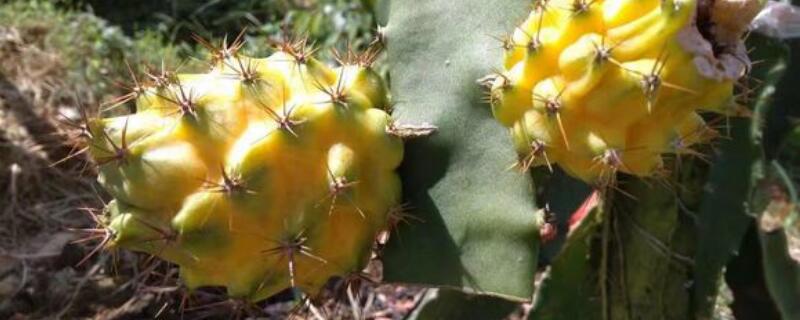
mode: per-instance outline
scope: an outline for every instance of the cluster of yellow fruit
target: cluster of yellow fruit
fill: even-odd
[[[733,115],[737,110],[733,94],[735,82],[747,72],[749,63],[744,47],[738,37],[743,30],[732,30],[715,21],[731,20],[728,15],[711,15],[699,9],[696,0],[552,0],[538,2],[529,17],[504,41],[505,57],[502,71],[483,80],[491,87],[490,96],[494,117],[509,129],[520,158],[519,166],[525,170],[532,166],[557,164],[571,175],[597,186],[612,185],[617,171],[648,178],[664,170],[664,155],[694,153],[692,145],[707,142],[717,135],[699,113],[704,111]],[[743,18],[745,26],[752,16]]]

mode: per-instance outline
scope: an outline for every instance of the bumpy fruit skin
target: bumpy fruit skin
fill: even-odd
[[[109,245],[145,252],[180,265],[182,279],[187,287],[226,286],[230,296],[258,301],[292,285],[313,294],[332,276],[344,276],[361,271],[370,257],[375,235],[387,226],[389,210],[400,201],[400,180],[394,171],[403,157],[402,139],[390,133],[392,118],[384,111],[389,101],[387,89],[379,76],[362,60],[333,69],[306,55],[305,49],[287,45],[284,50],[262,59],[251,58],[221,48],[208,74],[151,74],[151,85],[135,88],[137,112],[126,116],[91,120],[89,126],[92,138],[89,151],[100,166],[98,180],[115,199],[107,209],[112,238]]]
[[[691,153],[693,144],[706,142],[716,134],[698,113],[706,111],[732,115],[737,108],[733,98],[734,83],[749,69],[749,61],[741,41],[711,44],[713,35],[702,35],[696,25],[711,23],[707,12],[700,14],[695,0],[551,0],[538,2],[529,16],[504,42],[505,56],[502,71],[488,78],[493,114],[500,123],[509,128],[516,149],[520,155],[519,166],[526,170],[532,166],[557,164],[570,174],[594,185],[612,184],[616,171],[648,178],[662,172],[664,155]]]

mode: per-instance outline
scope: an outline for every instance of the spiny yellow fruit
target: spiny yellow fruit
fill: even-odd
[[[282,43],[277,52],[266,58],[252,58],[239,54],[240,40],[231,45],[212,46],[211,70],[204,74],[149,73],[147,85],[135,79],[130,94],[120,98],[116,104],[135,99],[137,112],[123,117],[89,119],[90,153],[99,165],[99,182],[115,199],[107,207],[108,246],[126,248],[149,253],[179,265],[182,279],[187,287],[225,286],[230,296],[257,301],[288,287],[296,287],[313,294],[332,276],[347,276],[361,271],[369,259],[376,235],[388,225],[390,210],[400,202],[400,181],[394,170],[403,159],[403,144],[386,109],[389,104],[388,91],[380,76],[370,68],[375,51],[357,57],[349,54],[338,68],[330,68],[311,57],[304,41]]]
[[[750,63],[739,37],[759,6],[731,6],[699,7],[697,0],[543,0],[537,2],[528,18],[504,40],[505,57],[502,71],[481,81],[489,87],[493,114],[500,123],[509,128],[515,147],[521,158],[517,166],[525,170],[532,166],[557,164],[571,175],[598,186],[611,184],[617,171],[647,178],[663,170],[663,154],[693,154],[692,145],[709,141],[716,134],[698,113],[705,111],[733,115],[737,109],[733,94],[735,82],[747,72]],[[741,22],[730,21],[724,11],[744,11]],[[717,0],[745,2],[753,0]]]

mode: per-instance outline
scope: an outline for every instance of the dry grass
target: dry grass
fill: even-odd
[[[0,229],[0,248],[7,249],[16,248],[27,242],[25,236],[67,225],[72,220],[66,216],[78,207],[97,202],[92,195],[90,180],[80,174],[80,158],[55,166],[51,165],[71,153],[71,147],[65,143],[68,131],[59,115],[73,113],[81,96],[90,101],[91,97],[78,90],[64,90],[70,86],[64,82],[63,68],[55,54],[42,50],[28,40],[26,36],[34,37],[14,28],[1,28],[0,33],[0,53],[4,58],[0,66],[0,173],[0,180],[5,182],[0,188],[0,201],[6,204],[0,213],[0,224],[11,227]]]
[[[6,298],[0,305],[0,315],[26,313],[26,309],[43,315],[54,311],[62,304],[67,304],[72,294],[63,289],[75,287],[79,271],[59,268],[70,263],[69,252],[64,250],[76,236],[66,229],[72,227],[79,227],[88,223],[87,219],[79,214],[77,208],[98,206],[99,200],[92,188],[92,177],[82,174],[82,159],[78,157],[55,166],[51,165],[70,154],[71,146],[65,143],[69,128],[62,121],[61,114],[68,114],[77,109],[79,100],[94,101],[93,93],[70,87],[64,62],[57,52],[48,50],[44,43],[48,30],[35,26],[20,28],[3,25],[0,29],[0,102],[0,204],[0,266],[0,297]]]

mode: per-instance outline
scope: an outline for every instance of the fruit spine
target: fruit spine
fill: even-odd
[[[525,170],[533,166],[557,164],[570,174],[596,186],[612,185],[617,171],[643,177],[657,176],[664,171],[663,155],[699,154],[692,145],[708,142],[718,134],[699,113],[714,112],[729,116],[741,113],[733,94],[735,84],[749,69],[750,63],[740,37],[760,6],[735,6],[732,2],[755,2],[751,0],[717,0],[713,6],[692,0],[543,0],[537,2],[528,18],[504,41],[505,57],[502,70],[482,80],[490,89],[489,97],[495,118],[509,129],[516,149],[521,158],[517,166]]]
[[[361,55],[337,55],[342,66],[331,69],[315,59],[305,41],[286,41],[277,45],[278,51],[266,58],[250,58],[239,53],[242,43],[239,38],[231,44],[213,45],[206,40],[199,41],[211,50],[210,71],[204,74],[177,74],[167,71],[149,72],[146,83],[134,78],[128,94],[116,100],[114,106],[135,100],[136,114],[87,121],[88,150],[99,166],[99,182],[115,199],[106,207],[106,247],[120,247],[148,253],[180,265],[182,282],[191,289],[203,286],[225,286],[230,296],[257,302],[289,286],[313,294],[331,277],[359,273],[370,258],[375,236],[388,225],[390,212],[400,201],[400,180],[394,171],[403,158],[403,143],[388,111],[389,101],[387,88],[379,75],[370,67],[378,51],[372,49]]]

